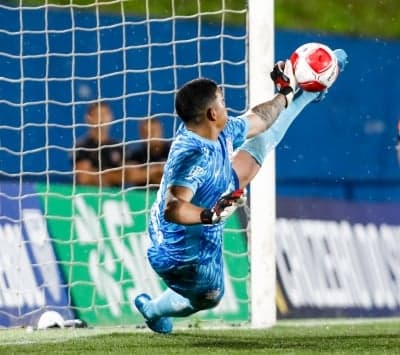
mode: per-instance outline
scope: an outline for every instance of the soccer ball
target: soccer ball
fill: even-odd
[[[293,66],[294,73],[300,87],[305,91],[318,92],[322,91],[331,86],[335,81],[339,72],[339,68],[337,59],[333,51],[325,44],[311,42],[313,43],[307,43],[301,46],[294,51],[290,58],[290,60]]]

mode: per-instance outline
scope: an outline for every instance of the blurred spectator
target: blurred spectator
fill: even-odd
[[[74,164],[76,179],[77,183],[87,185],[120,186],[122,179],[123,151],[123,146],[109,136],[109,128],[114,116],[108,103],[102,101],[89,104],[85,118],[89,126],[89,130],[87,134],[77,142],[75,149],[75,166]]]
[[[129,155],[129,162],[134,165],[127,170],[127,180],[137,185],[156,184],[160,183],[165,163],[167,159],[170,147],[170,143],[163,136],[163,129],[159,120],[155,118],[150,118],[140,122],[139,126],[140,142],[134,144],[134,148]]]

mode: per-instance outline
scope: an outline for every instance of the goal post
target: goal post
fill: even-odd
[[[275,254],[275,200],[275,155],[272,151],[267,157],[260,171],[251,184],[250,243],[250,300],[251,306],[250,311],[251,325],[255,328],[263,328],[273,326],[276,321],[275,291],[276,277]],[[264,101],[272,96],[274,91],[273,84],[269,77],[269,70],[273,67],[274,53],[274,1],[254,0],[249,0],[248,27],[249,59],[249,106],[251,107]]]
[[[106,100],[113,113],[113,120],[108,123],[113,142],[108,144],[110,148],[119,149],[126,158],[138,142],[149,143],[152,139],[140,137],[138,126],[150,116],[162,121],[165,141],[172,141],[179,122],[174,112],[174,99],[177,91],[186,81],[199,77],[209,77],[221,85],[227,102],[229,116],[240,116],[250,107],[273,96],[273,87],[268,75],[273,62],[273,1],[257,0],[220,0],[216,1],[154,0],[121,1],[117,0],[30,0],[3,2],[0,7],[1,68],[0,131],[0,326],[30,326],[44,310],[56,310],[67,318],[77,316],[91,325],[119,325],[142,324],[143,320],[131,302],[135,294],[146,291],[156,296],[165,288],[146,261],[148,217],[157,190],[152,182],[139,187],[123,179],[118,187],[81,185],[78,180],[76,158],[78,153],[101,155],[96,147],[76,147],[91,127],[86,120],[88,106]],[[228,220],[224,236],[225,296],[217,308],[195,315],[194,320],[245,324],[257,328],[269,327],[275,323],[275,276],[274,231],[275,209],[274,180],[274,154],[270,153],[251,187],[250,219],[251,238],[246,237],[247,227],[238,213]],[[118,169],[111,166],[105,169],[115,173]]]

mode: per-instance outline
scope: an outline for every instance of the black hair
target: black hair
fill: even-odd
[[[187,83],[182,87],[179,90],[176,96],[175,105],[176,112],[184,123],[193,123],[197,124],[200,123],[204,115],[205,111],[215,98],[218,90],[218,85],[212,80],[204,78],[198,78]]]
[[[91,115],[95,109],[98,109],[102,107],[105,107],[110,109],[110,106],[108,102],[106,101],[96,101],[98,102],[93,102],[88,105],[87,110],[87,115]]]

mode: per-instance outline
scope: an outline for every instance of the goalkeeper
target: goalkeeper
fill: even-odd
[[[171,317],[184,317],[199,311],[215,307],[224,294],[222,243],[224,220],[245,201],[244,189],[258,172],[267,153],[277,145],[296,116],[311,102],[320,100],[325,93],[314,93],[298,90],[290,61],[277,63],[271,75],[279,91],[271,100],[255,106],[242,117],[232,118],[228,117],[222,93],[214,81],[201,78],[187,83],[178,91],[175,103],[176,111],[183,122],[172,145],[156,200],[150,212],[149,233],[152,245],[148,250],[148,259],[153,268],[169,287],[155,300],[145,293],[138,295],[133,302],[144,318],[149,328],[158,333],[170,333],[173,327]],[[336,54],[343,69],[347,57],[344,51],[337,49]]]

